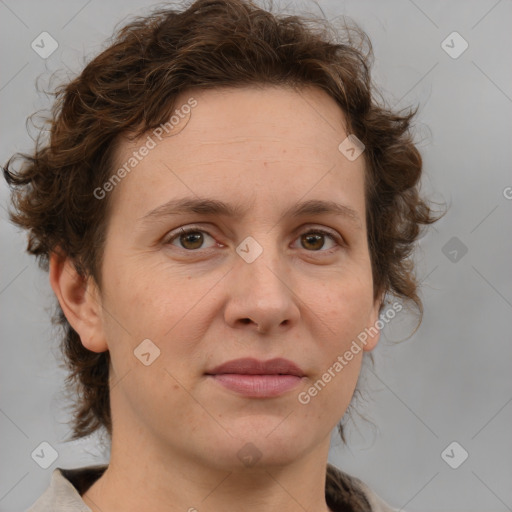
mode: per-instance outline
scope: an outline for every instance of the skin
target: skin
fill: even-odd
[[[365,220],[364,155],[350,162],[337,148],[346,137],[344,114],[331,97],[316,87],[295,89],[268,86],[183,93],[177,107],[193,96],[198,104],[174,135],[164,138],[113,191],[102,270],[101,291],[91,278],[81,282],[69,259],[52,254],[49,280],[69,321],[87,348],[96,352],[111,351],[110,383],[113,430],[110,466],[105,473],[82,497],[94,512],[132,511],[241,510],[254,512],[329,511],[325,499],[325,479],[330,435],[350,403],[360,370],[363,352],[374,349],[380,334],[369,338],[364,348],[307,404],[298,403],[298,393],[311,387],[364,330],[375,325],[381,300],[373,301],[373,286]],[[299,387],[274,398],[248,398],[224,388],[203,374],[210,368],[239,357],[290,358],[307,373]],[[153,219],[144,224],[141,219],[150,211],[172,199],[188,196],[211,197],[247,208],[247,214],[235,217],[189,214]],[[283,212],[298,202],[312,199],[331,200],[356,210],[360,223],[332,213],[280,219]],[[146,367],[133,353],[143,339],[150,339],[160,350],[160,356]],[[264,250],[252,263],[247,263],[235,250],[247,236],[252,236]],[[122,165],[147,138],[122,142],[117,149],[117,165]],[[255,446],[262,457],[252,466],[244,465],[236,455],[247,442]],[[189,236],[167,241],[168,234],[183,226],[200,228],[204,244]],[[326,236],[311,240],[301,235],[323,228],[341,236],[343,246]]]

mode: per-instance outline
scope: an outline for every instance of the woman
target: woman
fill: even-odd
[[[421,306],[408,257],[422,226],[436,221],[417,188],[422,173],[421,158],[407,131],[413,114],[400,116],[374,102],[368,60],[350,36],[315,30],[299,17],[279,17],[243,0],[198,0],[183,11],[161,10],[122,28],[115,41],[58,93],[49,144],[40,144],[18,172],[9,160],[3,173],[13,188],[13,221],[31,231],[28,249],[48,271],[65,331],[63,349],[77,393],[74,440],[104,428],[112,440],[109,465],[54,470],[50,486],[29,511],[58,510],[173,510],[388,511],[393,510],[362,482],[327,463],[330,435],[336,424],[344,441],[341,420],[354,394],[363,356],[376,347],[382,322],[378,315],[400,310],[400,303],[385,301],[387,293]]]

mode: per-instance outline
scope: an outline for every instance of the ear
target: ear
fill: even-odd
[[[97,286],[92,277],[85,278],[80,276],[74,266],[71,259],[60,251],[51,252],[49,275],[51,286],[69,323],[78,334],[84,347],[94,352],[105,352],[108,348],[103,330],[101,297]]]
[[[365,331],[368,335],[365,342],[362,346],[363,350],[369,352],[373,350],[376,346],[380,338],[380,329],[377,324],[377,322],[379,319],[379,310],[381,305],[384,298],[384,294],[380,294],[374,302],[369,316],[369,320],[366,331]]]

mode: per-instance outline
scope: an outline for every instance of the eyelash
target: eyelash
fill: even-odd
[[[173,232],[165,239],[164,244],[167,245],[171,245],[173,241],[180,236],[198,232],[205,233],[212,238],[214,238],[207,230],[193,226],[188,228],[179,228],[179,232]],[[319,234],[324,235],[331,239],[338,247],[344,247],[344,243],[340,237],[330,232],[320,228],[316,228],[307,230],[299,234],[299,237],[306,234]],[[338,249],[335,247],[327,250],[309,251],[306,252],[317,253],[329,254]],[[197,249],[193,250],[189,249],[179,248],[190,253],[199,252],[203,249]]]

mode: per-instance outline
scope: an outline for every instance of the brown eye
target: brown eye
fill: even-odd
[[[312,252],[314,251],[319,252],[326,253],[330,252],[338,247],[343,245],[336,235],[330,232],[319,229],[311,230],[304,233],[300,237],[300,243],[302,248]],[[326,240],[326,237],[332,243],[332,247],[324,248]]]
[[[301,240],[304,247],[311,250],[318,250],[322,248],[324,244],[324,235],[318,234],[305,234],[301,236]]]
[[[191,251],[201,249],[205,241],[205,236],[213,239],[206,231],[200,230],[196,228],[185,229],[181,228],[178,233],[170,237],[166,243],[173,245],[177,245],[173,242],[179,241],[178,247]]]
[[[187,249],[196,249],[200,248],[203,242],[203,236],[201,232],[187,232],[189,233],[179,235],[179,239],[183,246]]]

